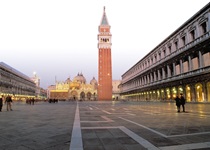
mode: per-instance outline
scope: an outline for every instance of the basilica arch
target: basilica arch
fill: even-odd
[[[80,100],[85,100],[85,94],[83,90],[80,94]]]
[[[70,92],[70,99],[74,100],[78,100],[78,95],[77,91],[74,90]]]
[[[90,100],[91,100],[92,95],[91,92],[88,92],[87,95],[87,99]]]

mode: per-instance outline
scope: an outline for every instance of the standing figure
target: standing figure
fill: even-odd
[[[2,111],[3,103],[3,96],[0,96],[0,113]]]
[[[34,105],[35,100],[36,99],[32,98],[32,105]]]
[[[6,98],[5,102],[7,105],[7,111],[10,111],[8,110],[12,111],[11,105],[12,101],[11,95],[10,97],[9,94]]]
[[[183,95],[184,94],[180,94],[180,99],[183,111],[184,113],[185,111],[185,103],[186,101]]]
[[[175,99],[177,108],[177,112],[180,112],[180,109],[181,101],[178,95],[177,95]]]

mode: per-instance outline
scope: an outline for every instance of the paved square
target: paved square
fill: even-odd
[[[82,102],[64,102],[54,103],[40,102],[33,105],[28,105],[24,103],[14,103],[13,107],[13,111],[6,111],[5,106],[0,114],[0,149],[3,150],[38,150],[42,149],[47,150],[116,150],[143,150],[147,149],[154,150],[167,150],[206,149],[210,149],[210,104],[198,104],[186,103],[186,112],[177,113],[176,108],[174,103],[166,102],[167,103],[157,102],[112,102],[114,101],[104,102],[92,101],[86,102]]]

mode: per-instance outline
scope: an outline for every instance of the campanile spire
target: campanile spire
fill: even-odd
[[[104,8],[104,11],[102,17],[101,22],[99,26],[98,43],[98,84],[99,82],[98,89],[98,100],[111,100],[112,98],[112,71],[111,52],[111,44],[112,46],[111,40],[112,34],[111,36],[110,30],[111,26],[109,25],[105,10],[105,6]]]

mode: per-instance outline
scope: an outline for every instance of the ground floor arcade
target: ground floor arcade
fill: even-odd
[[[210,81],[195,82],[183,84],[181,80],[180,82],[177,82],[182,84],[176,85],[172,83],[156,86],[155,87],[138,90],[133,91],[122,95],[122,96],[124,99],[135,100],[139,101],[142,100],[163,100],[161,101],[168,100],[172,100],[177,96],[175,95],[179,95],[182,93],[186,98],[187,102],[210,102]]]

